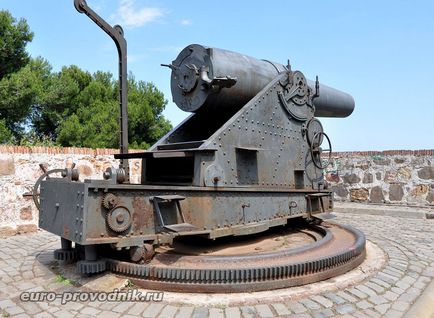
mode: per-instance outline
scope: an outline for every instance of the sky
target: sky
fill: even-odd
[[[201,1],[197,0],[87,0],[88,5],[111,24],[122,24],[128,44],[128,70],[133,73],[136,79],[153,82],[169,102],[164,114],[174,126],[190,114],[180,111],[172,101],[170,89],[170,70],[159,65],[174,60],[182,48],[194,43],[225,49],[284,64],[290,59],[293,70],[299,70],[312,80],[318,74],[320,82],[351,94],[357,103],[353,114],[347,118],[320,119],[335,151],[353,151],[407,149],[433,149],[434,143],[434,1],[378,1],[313,0],[309,1],[277,0],[258,1],[238,0]],[[91,72],[99,70],[112,72],[117,77],[117,52],[111,39],[85,15],[76,11],[71,0],[0,0],[0,9],[9,10],[14,17],[26,19],[36,37],[27,48],[33,57],[42,56],[58,71],[64,66],[73,64]]]

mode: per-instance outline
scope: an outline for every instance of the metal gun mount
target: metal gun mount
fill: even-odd
[[[120,97],[121,153],[114,157],[121,160],[121,169],[108,169],[104,174],[104,180],[92,180],[78,181],[78,169],[66,169],[60,178],[48,178],[50,171],[45,171],[35,186],[41,185],[39,227],[62,237],[62,248],[54,252],[57,260],[78,260],[77,267],[79,272],[88,274],[105,270],[108,263],[106,257],[127,251],[129,262],[138,263],[151,260],[156,245],[170,244],[180,236],[197,236],[213,239],[226,236],[250,235],[302,218],[312,220],[314,214],[328,211],[332,205],[331,192],[323,178],[324,158],[330,158],[331,144],[320,122],[315,116],[344,117],[350,115],[354,108],[354,100],[350,95],[316,82],[308,81],[300,71],[294,71],[288,66],[224,50],[196,45],[188,45],[168,67],[172,69],[171,88],[174,102],[183,110],[193,113],[144,153],[127,153],[126,43],[120,26],[111,27],[81,0],[75,0],[74,4],[78,11],[86,14],[113,38],[118,48],[120,61]],[[357,247],[349,246],[344,258],[332,256],[330,262],[318,261],[318,268],[353,260],[361,261],[364,251],[364,238],[356,237]],[[128,159],[142,160],[141,184],[131,184],[128,179]],[[129,272],[152,273],[145,267],[139,268],[122,265],[121,270]],[[321,149],[325,139],[327,149]],[[119,268],[111,263],[111,269]]]

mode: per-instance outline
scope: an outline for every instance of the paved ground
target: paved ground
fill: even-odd
[[[230,318],[243,317],[332,317],[336,316],[355,317],[400,317],[405,314],[427,286],[434,278],[434,220],[406,218],[372,215],[338,213],[337,221],[350,224],[364,231],[368,239],[382,248],[389,256],[384,268],[366,280],[344,290],[328,291],[309,297],[288,301],[283,301],[278,298],[271,302],[229,307],[223,306],[205,307],[195,307],[188,304],[173,304],[164,301],[149,303],[113,302],[70,302],[62,306],[59,301],[48,302],[21,302],[19,295],[24,291],[49,291],[80,290],[80,288],[56,281],[59,277],[48,267],[40,263],[50,263],[52,247],[57,238],[45,232],[39,232],[35,234],[16,236],[0,240],[0,310],[4,317],[89,317],[93,316],[112,317],[226,317]]]

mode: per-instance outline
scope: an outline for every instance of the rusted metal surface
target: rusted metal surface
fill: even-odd
[[[347,117],[354,109],[354,100],[350,95],[306,79],[301,71],[293,71],[291,67],[229,51],[196,45],[187,46],[169,67],[172,71],[171,83],[173,99],[180,108],[194,113],[145,152],[129,154],[127,132],[126,43],[121,26],[111,26],[87,5],[86,0],[74,0],[75,8],[86,15],[114,40],[119,52],[120,110],[120,154],[114,157],[121,160],[119,168],[109,166],[103,174],[103,180],[92,180],[79,181],[78,170],[73,167],[61,170],[62,178],[48,178],[48,170],[36,183],[34,193],[35,203],[40,210],[39,227],[83,247],[77,269],[84,274],[93,273],[105,268],[97,257],[108,248],[112,254],[129,254],[128,259],[137,262],[150,258],[155,247],[176,242],[180,238],[187,236],[204,237],[208,239],[252,235],[283,225],[297,218],[312,220],[315,214],[329,210],[333,199],[325,181],[321,153],[331,149],[331,144],[316,116]],[[141,163],[141,184],[131,184],[127,168],[129,158]],[[294,264],[295,268],[289,268],[291,281],[301,265]],[[71,258],[72,254],[58,251],[59,258]],[[38,185],[41,185],[40,203],[36,200]],[[309,259],[309,251],[301,258]],[[324,139],[328,145],[323,150]]]
[[[321,238],[315,242],[304,246],[280,248],[269,252],[247,253],[223,255],[202,255],[191,255],[194,251],[187,253],[180,254],[176,250],[165,253],[157,254],[149,264],[134,264],[113,259],[107,259],[108,270],[131,277],[134,283],[146,288],[172,291],[193,292],[248,292],[287,287],[306,284],[326,279],[346,272],[356,267],[365,259],[365,236],[359,231],[350,227],[325,222],[320,226],[310,226],[306,228],[320,234]]]
[[[171,90],[174,101],[183,111],[196,112],[205,108],[209,111],[215,108],[223,109],[232,108],[239,109],[262,90],[269,82],[279,74],[288,70],[288,66],[266,60],[261,60],[242,54],[218,48],[211,48],[196,44],[192,44],[184,48],[170,65],[163,65],[170,67],[172,71],[171,80]],[[314,101],[316,108],[315,115],[321,117],[345,117],[350,115],[354,108],[354,100],[350,95],[322,84],[318,85],[319,96]],[[304,90],[309,86],[312,90],[317,86],[316,82],[304,80]],[[290,107],[289,109],[293,116],[299,111],[300,107]],[[303,96],[298,100],[299,106],[303,105],[305,101]],[[302,114],[301,119],[306,115]]]

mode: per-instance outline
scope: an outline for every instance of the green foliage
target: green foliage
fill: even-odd
[[[30,30],[26,20],[22,19],[18,21],[7,11],[1,10],[0,15],[0,79],[2,79],[9,74],[16,72],[23,67],[29,62],[29,56],[26,50],[26,46],[33,38],[33,34]]]
[[[119,143],[119,123],[118,83],[111,73],[98,71],[94,75],[75,66],[63,67],[60,72],[53,72],[50,64],[42,58],[30,59],[25,49],[26,43],[32,40],[33,35],[24,19],[17,22],[7,11],[0,11],[0,143],[9,143],[13,142],[23,145],[54,145],[99,148],[117,148]],[[129,139],[131,148],[146,148],[167,133],[171,128],[171,124],[161,115],[167,103],[163,95],[153,84],[135,80],[131,73],[128,80],[129,98]]]
[[[69,286],[74,285],[74,281],[70,280],[71,279],[66,279],[62,274],[58,274],[56,277],[56,282],[59,283]]]
[[[47,136],[45,135],[41,135],[37,133],[33,130],[27,132],[21,136],[20,140],[18,142],[14,142],[21,146],[25,146],[29,147],[34,146],[53,147],[58,146],[58,144]]]
[[[13,137],[12,133],[8,128],[6,125],[6,121],[4,119],[0,119],[0,144],[11,143],[13,142]]]
[[[81,91],[87,87],[92,81],[91,73],[83,71],[75,65],[62,68],[61,72],[52,74],[45,81],[46,84],[43,92],[39,92],[37,101],[32,106],[31,123],[36,133],[47,136],[55,141],[56,138],[56,130],[62,120],[67,117],[76,112],[78,105],[77,98]]]
[[[169,121],[162,116],[162,112],[167,104],[163,94],[151,83],[146,83],[142,81],[136,82],[133,76],[130,74],[128,89],[129,91],[128,101],[129,119],[129,141],[132,148],[138,148],[145,149],[149,147],[149,145],[154,143],[170,130],[172,127]],[[142,137],[146,135],[146,139]]]
[[[47,85],[47,79],[50,77],[51,67],[47,61],[41,58],[38,58],[31,61],[17,72],[11,74],[0,81],[0,118],[5,119],[7,127],[16,135],[19,136],[23,129],[22,125],[27,119],[34,103],[43,95]]]
[[[106,147],[111,148],[118,148],[118,136],[117,109],[117,103],[114,101],[107,103],[97,100],[87,107],[80,107],[77,112],[62,122],[59,128],[58,143],[64,146],[76,146],[83,147],[102,148]]]
[[[77,110],[60,122],[57,131],[57,142],[63,146],[75,146],[97,148],[109,147],[117,148],[119,144],[119,122],[118,85],[110,73],[97,72],[92,77],[92,81],[75,98],[76,104],[72,107]],[[161,114],[167,103],[162,93],[152,84],[141,81],[136,82],[131,73],[128,82],[129,94],[128,98],[129,116],[129,139],[130,147],[145,149],[164,135],[173,127]]]

